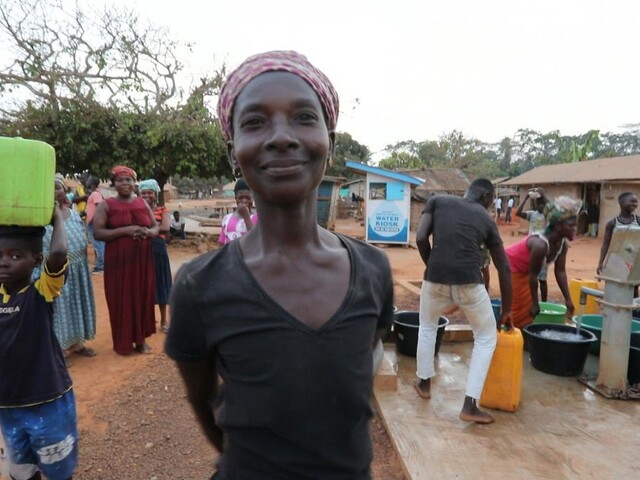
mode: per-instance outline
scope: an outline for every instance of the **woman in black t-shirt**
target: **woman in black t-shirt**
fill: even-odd
[[[230,75],[220,93],[218,111],[234,169],[239,169],[253,193],[260,221],[245,236],[186,265],[177,276],[172,301],[172,323],[165,351],[176,361],[187,388],[189,399],[210,442],[222,453],[218,478],[276,478],[281,480],[306,478],[370,480],[371,446],[368,429],[371,410],[373,344],[393,319],[393,285],[388,260],[380,250],[358,241],[336,235],[316,225],[317,190],[333,152],[338,111],[338,97],[327,77],[296,52],[269,52],[251,57]],[[218,373],[224,384],[223,391],[214,383]]]

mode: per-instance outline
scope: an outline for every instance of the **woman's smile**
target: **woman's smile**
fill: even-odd
[[[273,175],[283,175],[292,174],[297,172],[301,170],[308,162],[301,160],[271,160],[263,163],[260,168],[266,172]]]

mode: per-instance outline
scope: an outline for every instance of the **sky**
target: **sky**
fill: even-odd
[[[304,54],[331,79],[342,99],[338,130],[347,132],[371,149],[377,158],[387,145],[406,140],[433,140],[454,129],[486,142],[497,142],[524,127],[544,132],[559,130],[564,134],[580,134],[592,129],[614,132],[626,124],[640,122],[640,100],[638,76],[640,69],[640,42],[637,38],[640,1],[634,0],[326,0],[317,3],[303,0],[243,0],[231,1],[179,0],[112,0],[136,11],[142,18],[168,28],[173,39],[194,43],[193,55],[184,56],[187,74],[195,80],[225,63],[231,69],[251,54],[274,49],[292,49]]]

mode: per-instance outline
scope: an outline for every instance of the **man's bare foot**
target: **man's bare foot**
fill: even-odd
[[[414,387],[419,396],[424,399],[430,399],[431,395],[430,394],[430,379],[417,379],[414,383]]]
[[[465,399],[464,404],[459,416],[460,420],[467,422],[472,422],[482,424],[489,424],[495,421],[493,417],[489,414],[480,410],[476,404],[476,400],[466,395]]]

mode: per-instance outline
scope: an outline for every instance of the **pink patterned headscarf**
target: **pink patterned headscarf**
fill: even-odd
[[[337,123],[339,108],[339,102],[338,95],[328,77],[309,62],[305,56],[294,51],[271,51],[251,56],[246,59],[242,64],[229,74],[221,89],[217,108],[219,120],[226,140],[230,140],[233,136],[232,121],[233,108],[238,95],[249,82],[262,73],[273,71],[282,71],[295,74],[307,82],[318,96],[323,107],[328,123],[328,130],[335,130]]]
[[[112,168],[111,173],[114,177],[121,176],[127,176],[131,177],[134,181],[137,180],[137,176],[136,172],[132,169],[126,166],[120,165],[119,165]]]

